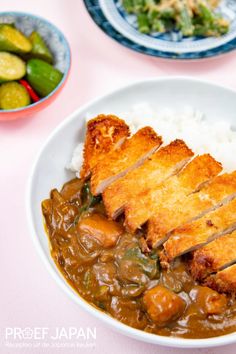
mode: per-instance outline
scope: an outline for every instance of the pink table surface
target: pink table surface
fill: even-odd
[[[0,309],[0,353],[67,353],[72,352],[91,353],[158,353],[163,354],[167,353],[180,354],[186,350],[165,348],[136,341],[118,334],[74,304],[58,287],[46,270],[31,241],[26,219],[25,206],[25,192],[27,180],[32,163],[38,150],[49,134],[60,122],[83,103],[137,79],[166,75],[190,75],[209,80],[236,88],[236,52],[216,59],[199,62],[183,62],[167,61],[149,57],[132,52],[113,41],[97,28],[87,13],[82,0],[41,0],[37,1],[27,0],[0,0],[0,10],[16,10],[30,12],[43,16],[57,25],[66,35],[71,45],[73,62],[70,78],[64,90],[56,101],[48,108],[34,117],[13,122],[0,123],[0,194],[1,198],[0,265],[0,282],[1,286]],[[6,327],[17,327],[24,328],[47,327],[52,331],[57,327],[93,327],[97,327],[97,337],[94,348],[86,349],[37,348],[30,349],[10,348],[5,345],[5,335]],[[194,350],[189,350],[193,354],[200,353],[231,354],[235,353],[236,345],[231,345],[223,348]]]

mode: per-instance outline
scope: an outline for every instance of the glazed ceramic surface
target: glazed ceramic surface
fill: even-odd
[[[201,37],[183,37],[180,31],[174,31],[166,33],[156,33],[148,35],[140,33],[137,26],[136,16],[128,14],[124,9],[120,0],[113,0],[109,1],[105,0],[99,0],[99,3],[103,12],[114,28],[116,29],[126,37],[138,44],[154,50],[159,50],[172,53],[186,53],[199,52],[215,48],[225,44],[236,38],[236,2],[231,0],[223,0],[217,10],[222,16],[230,21],[230,31],[225,35],[217,38],[213,37],[199,38]]]
[[[218,346],[236,342],[236,333],[209,339],[188,339],[169,337],[164,337],[135,329],[123,324],[110,316],[92,306],[80,297],[67,283],[57,269],[51,257],[47,236],[45,232],[41,209],[41,201],[48,197],[51,188],[60,188],[63,183],[74,177],[74,174],[66,169],[71,158],[74,149],[78,143],[84,141],[85,125],[85,116],[93,117],[100,113],[112,113],[118,115],[125,111],[129,111],[131,107],[139,102],[146,101],[154,110],[169,107],[176,111],[187,104],[205,113],[207,119],[211,122],[218,118],[228,120],[235,128],[236,120],[236,92],[232,90],[211,83],[182,77],[145,80],[132,84],[95,100],[80,108],[58,126],[45,143],[35,161],[29,180],[26,200],[28,221],[32,238],[39,253],[50,274],[71,300],[111,327],[125,335],[147,342],[173,347],[194,348]],[[65,306],[63,311],[67,311]]]
[[[136,35],[140,35],[135,28],[135,19],[131,16],[132,19],[126,20],[124,18],[119,11],[124,11],[120,6],[116,7],[113,0],[106,5],[107,11],[103,9],[100,3],[100,0],[84,0],[85,5],[90,15],[96,24],[110,37],[122,45],[137,52],[148,55],[167,59],[190,60],[195,60],[215,57],[230,52],[236,48],[235,30],[231,35],[233,39],[230,40],[228,36],[224,45],[217,42],[217,46],[210,49],[202,50],[199,48],[192,51],[178,51],[174,49],[171,51],[169,46],[169,50],[166,50],[168,43],[172,46],[184,45],[192,43],[196,48],[199,43],[196,38],[185,39],[182,41],[178,33],[174,33],[165,35],[165,38],[169,40],[161,40],[161,42],[165,48],[154,49],[146,45],[146,41],[138,43],[136,39],[127,36],[127,32],[123,30],[119,32],[117,25],[114,26],[115,22],[110,18],[112,17],[107,6],[112,6],[114,12],[123,24],[126,23],[125,27],[132,28],[132,32],[134,31]],[[231,0],[230,4],[230,8],[227,12],[229,17],[234,18],[236,9],[236,1]],[[147,35],[150,41],[156,41],[156,38]],[[175,40],[170,40],[171,36]],[[233,23],[235,23],[235,19]]]

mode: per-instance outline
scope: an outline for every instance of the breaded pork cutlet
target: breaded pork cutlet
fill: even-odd
[[[195,280],[202,280],[208,276],[209,274],[217,272],[219,270],[223,269],[236,262],[236,231],[229,234],[224,235],[211,242],[205,246],[193,252],[192,258],[189,264],[189,268],[192,275]]]
[[[164,201],[157,209],[155,214],[148,222],[147,239],[149,244],[153,247],[157,247],[167,240],[171,231],[176,228],[184,224],[201,217],[208,212],[219,207],[235,197],[236,197],[236,171],[230,174],[227,173],[216,177],[202,188],[199,192],[182,197],[179,199],[174,195]]]
[[[191,251],[195,250],[200,247],[225,234],[232,232],[236,229],[236,199],[234,199],[227,204],[215,210],[208,213],[199,219],[184,225],[178,228],[171,232],[171,236],[164,244],[164,251],[162,257],[165,261],[170,262],[175,258]]]
[[[168,145],[161,148],[156,152],[147,160],[141,166],[130,172],[125,176],[112,183],[103,193],[103,201],[105,205],[106,211],[109,217],[115,218],[123,212],[125,206],[131,199],[135,199],[137,195],[146,189],[152,188],[156,188],[159,184],[172,175],[176,174],[189,160],[193,155],[193,153],[182,140],[175,140]]]
[[[107,154],[112,150],[120,146],[124,141],[130,134],[129,128],[124,121],[113,115],[105,115],[101,114],[87,123],[87,127],[83,155],[84,159],[82,168],[80,172],[80,176],[83,180],[90,176],[92,168],[97,164],[100,159],[106,158]]]
[[[101,193],[113,182],[119,178],[122,177],[139,166],[150,156],[159,148],[162,143],[162,138],[156,134],[152,128],[148,127],[144,127],[136,132],[131,138],[125,140],[121,147],[117,149],[112,151],[108,154],[101,160],[101,158],[92,170],[91,183],[91,190],[93,195],[97,195]]]
[[[219,292],[224,293],[235,294],[236,292],[236,264],[233,265],[223,270],[216,273],[216,274],[212,275],[205,279],[204,284],[204,285],[208,286],[213,289],[214,289]]]
[[[127,204],[125,208],[125,225],[131,232],[135,232],[139,228],[147,221],[158,212],[159,208],[166,203],[169,203],[167,199],[176,200],[180,202],[183,197],[199,189],[202,184],[216,176],[222,169],[221,164],[208,154],[205,154],[194,158],[179,174],[171,177],[155,188],[146,188]]]

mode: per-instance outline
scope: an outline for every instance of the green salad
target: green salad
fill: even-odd
[[[177,30],[181,32],[183,36],[201,36],[205,37],[210,36],[220,36],[226,34],[229,30],[229,21],[223,18],[216,10],[220,0],[122,0],[123,7],[128,13],[137,15],[137,21],[139,32],[148,34],[158,32],[163,33],[175,30]]]

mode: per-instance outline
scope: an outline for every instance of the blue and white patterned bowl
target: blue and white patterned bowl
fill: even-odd
[[[99,4],[105,16],[114,28],[125,37],[137,44],[150,49],[162,51],[168,53],[176,53],[180,54],[187,53],[192,53],[204,51],[216,48],[229,42],[236,38],[236,0],[223,0],[220,5],[217,11],[230,21],[230,31],[225,35],[217,38],[213,37],[201,38],[197,37],[183,38],[180,32],[173,31],[173,32],[163,34],[157,33],[148,35],[140,33],[137,28],[136,16],[128,14],[126,12],[122,6],[122,0],[99,0]]]
[[[50,94],[39,101],[22,108],[10,110],[0,110],[0,121],[20,118],[36,112],[47,106],[49,104],[54,100],[63,87],[68,77],[71,64],[71,54],[69,45],[65,37],[57,27],[45,19],[32,14],[20,12],[0,12],[0,23],[14,23],[17,28],[27,36],[29,36],[34,30],[40,33],[53,55],[54,61],[54,66],[63,73],[63,78],[57,87]]]

